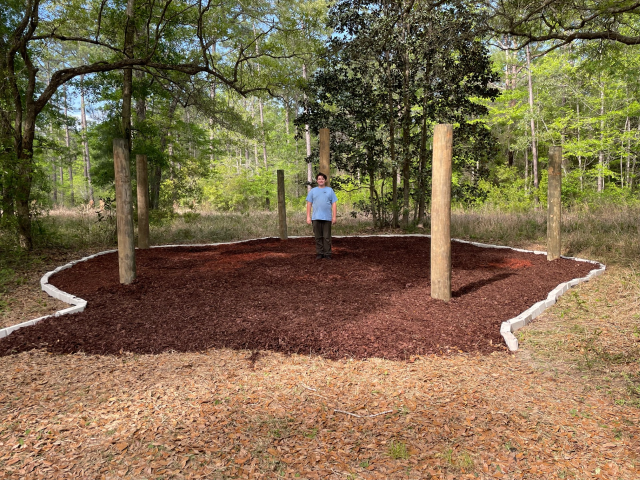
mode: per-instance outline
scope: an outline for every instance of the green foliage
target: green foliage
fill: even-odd
[[[495,97],[498,91],[489,84],[498,78],[492,70],[487,49],[479,38],[480,15],[459,2],[438,6],[406,9],[399,4],[384,4],[376,1],[360,2],[345,0],[332,5],[329,14],[329,25],[335,30],[325,50],[323,61],[306,89],[311,100],[295,123],[301,130],[308,124],[315,133],[322,127],[331,130],[331,157],[337,168],[349,174],[360,184],[369,184],[369,200],[357,202],[382,226],[386,223],[385,212],[391,212],[390,199],[377,187],[393,176],[396,169],[402,170],[404,179],[404,209],[409,210],[409,198],[423,205],[425,195],[430,192],[430,153],[427,146],[435,123],[455,123],[454,163],[458,176],[465,172],[468,178],[459,184],[473,187],[480,173],[477,164],[491,153],[490,134],[485,124],[474,120],[488,111],[477,99]],[[458,194],[463,198],[473,188],[460,188]],[[316,152],[309,160],[316,161]]]
[[[492,172],[492,179],[481,179],[478,184],[479,191],[484,192],[483,199],[480,203],[485,203],[502,210],[518,212],[526,212],[532,208],[534,204],[534,193],[525,189],[525,180],[521,178],[515,168],[504,166],[497,166]]]

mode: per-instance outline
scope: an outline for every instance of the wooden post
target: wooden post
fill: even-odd
[[[556,146],[552,146],[549,150],[548,181],[548,211],[547,234],[547,243],[548,253],[547,257],[549,261],[559,258],[561,254],[561,195],[562,173],[561,169],[562,161],[562,147]]]
[[[450,234],[451,212],[452,149],[453,133],[453,128],[451,124],[435,125],[433,143],[432,189],[431,224],[431,297],[448,302],[451,297],[451,239]]]
[[[115,176],[116,184],[116,204],[117,226],[119,273],[120,283],[129,284],[135,280],[136,276],[136,270],[134,236],[132,205],[132,197],[130,171],[128,143],[127,139],[114,139],[113,143]]]
[[[147,155],[139,154],[136,157],[137,179],[137,191],[138,213],[138,249],[149,249],[149,200],[148,177],[148,170]]]
[[[281,239],[284,240],[288,239],[286,217],[286,206],[285,191],[284,174],[284,170],[277,170],[277,178],[278,200],[279,235]]]
[[[327,176],[327,180],[326,185],[329,186],[330,182],[330,133],[328,128],[323,128],[319,130],[319,172],[323,173]]]

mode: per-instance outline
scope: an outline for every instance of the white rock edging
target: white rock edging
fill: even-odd
[[[579,258],[562,256],[561,258],[590,263],[598,266],[585,277],[574,279],[559,285],[549,293],[547,299],[537,303],[517,316],[502,323],[500,332],[508,348],[512,351],[518,350],[518,341],[513,333],[528,324],[548,308],[554,305],[559,297],[572,287],[580,283],[588,281],[604,273],[606,266],[598,262]],[[60,290],[49,283],[50,276],[61,271],[69,268],[78,263],[86,261],[101,255],[117,252],[117,250],[107,250],[71,262],[46,273],[40,280],[42,290],[51,296],[71,305],[71,307],[58,311],[53,314],[41,317],[12,326],[0,329],[0,339],[23,327],[31,326],[47,318],[82,312],[86,307],[87,301]],[[198,247],[208,247],[227,244],[241,243],[279,237],[264,237],[260,238],[229,242],[223,242],[208,244],[168,245],[152,246],[151,248],[185,247],[189,248]],[[460,243],[465,243],[484,248],[509,249],[514,251],[546,255],[546,252],[525,250],[506,246],[493,245],[453,239],[451,240]],[[387,234],[385,235],[354,235],[358,237],[426,237],[430,239],[430,235],[418,234]],[[291,239],[307,237],[290,236]],[[334,238],[344,238],[349,236],[334,236]]]
[[[118,250],[108,250],[76,260],[62,266],[58,267],[52,271],[45,273],[40,281],[42,290],[51,296],[63,302],[70,304],[71,307],[60,310],[51,315],[42,316],[32,320],[1,329],[0,330],[0,339],[5,337],[17,330],[21,328],[34,325],[45,319],[58,316],[82,312],[86,307],[87,301],[79,297],[74,296],[57,288],[49,283],[50,276],[61,271],[69,268],[78,263],[83,262],[95,257],[109,253],[116,252]]]

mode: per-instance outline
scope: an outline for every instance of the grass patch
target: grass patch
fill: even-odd
[[[475,470],[475,463],[472,456],[468,452],[463,450],[458,452],[451,448],[447,448],[441,455],[446,465],[453,471],[464,473],[469,473]]]
[[[396,460],[404,460],[408,459],[410,455],[406,445],[404,442],[392,440],[388,448],[388,453],[390,457]]]

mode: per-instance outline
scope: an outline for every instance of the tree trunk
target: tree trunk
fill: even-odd
[[[134,237],[130,170],[129,149],[130,143],[123,139],[114,139],[113,144],[114,164],[116,184],[116,206],[118,249],[119,277],[121,284],[130,284],[136,279],[136,267]]]
[[[149,249],[149,189],[148,168],[147,155],[139,153],[136,157],[136,176],[137,196],[138,230],[138,249]],[[138,126],[142,126],[146,119],[146,99],[143,93],[136,101],[136,114]],[[144,80],[144,73],[140,72],[136,77],[140,80]]]
[[[214,151],[214,121],[213,116],[209,119],[210,135],[210,150],[211,148],[210,161],[211,165],[213,165],[215,160]],[[212,102],[212,109],[215,115],[216,90],[217,86],[217,82],[213,78],[210,88],[210,98]],[[214,42],[212,46],[212,52],[215,56],[216,50],[216,43]]]
[[[132,80],[133,72],[132,68],[125,68],[123,71],[123,84],[122,123],[122,130],[124,138],[128,145],[129,153],[131,150],[131,113],[132,91]],[[125,28],[125,35],[124,52],[127,57],[133,58],[134,26],[133,16],[134,6],[134,0],[127,0],[127,9],[126,7],[127,22]]]
[[[137,154],[136,159],[137,187],[138,221],[138,248],[143,249],[148,249],[150,244],[149,235],[149,192],[147,155]]]
[[[425,198],[426,180],[425,182],[426,170],[427,133],[426,110],[423,114],[423,119],[421,129],[421,139],[419,159],[419,182],[418,193],[419,197],[418,202],[418,207],[417,222],[418,226],[423,227],[425,215]],[[425,105],[426,103],[426,95],[425,97]]]
[[[91,173],[90,171],[91,167],[88,140],[87,126],[85,106],[83,82],[84,76],[83,74],[80,78],[80,98],[81,102],[80,106],[81,116],[82,138],[83,144],[84,170],[84,174],[87,188],[87,196],[90,203],[94,205],[94,196],[93,187],[91,181]]]
[[[162,170],[161,166],[156,164],[152,168],[153,175],[150,187],[150,204],[152,209],[157,210],[159,207],[159,197],[162,178]],[[161,131],[160,146],[162,153],[169,147],[169,132],[178,103],[178,99],[174,97],[171,101],[168,112],[168,120],[167,127]]]
[[[629,189],[633,190],[633,183],[635,176],[636,164],[637,158],[637,154],[634,154],[633,159],[633,161],[631,167],[630,176],[628,184],[629,185]],[[638,131],[640,134],[640,120],[639,118],[638,125]],[[639,234],[640,232],[640,222],[639,224]]]
[[[10,172],[4,172],[1,179],[2,181],[1,185],[2,189],[2,204],[1,206],[2,210],[2,214],[1,218],[3,224],[6,224],[10,218],[14,216],[14,200],[13,187],[14,183],[12,180]]]
[[[284,174],[284,170],[277,170],[277,184],[278,206],[278,213],[279,233],[281,240],[286,240],[288,237],[287,231],[286,212],[286,202],[285,191]]]
[[[132,81],[133,73],[132,68],[124,68],[123,75],[122,130],[124,135],[124,139],[114,139],[113,144],[114,166],[116,189],[116,210],[118,245],[118,256],[120,283],[129,284],[135,280],[136,276],[135,247],[134,240],[132,195],[130,169],[131,135],[131,119]],[[133,54],[134,27],[133,20],[133,0],[128,0],[126,12],[127,16],[127,22],[125,26],[125,35],[124,52],[127,57],[131,58]]]
[[[150,208],[158,211],[159,205],[159,196],[160,186],[162,179],[162,170],[160,165],[154,165],[152,168],[153,173],[152,178],[150,189]]]
[[[562,173],[561,167],[562,163],[562,148],[553,146],[549,150],[548,181],[547,249],[547,259],[551,261],[559,258],[561,254],[561,195]]]
[[[402,228],[408,228],[410,211],[409,207],[410,197],[410,169],[411,161],[410,148],[411,108],[409,96],[410,69],[409,62],[408,46],[405,45],[405,50],[403,54],[404,69],[403,84],[403,119],[402,123],[403,133],[403,164],[402,169],[403,191],[403,203]],[[403,28],[406,29],[406,21]],[[406,39],[406,32],[403,33]]]
[[[55,157],[51,157],[52,167],[52,177],[53,197],[53,201],[54,205],[57,205],[58,201],[57,184],[58,184],[57,179],[57,167],[55,163]]]
[[[578,160],[580,173],[579,177],[580,183],[580,189],[582,192],[583,188],[583,171],[582,156],[578,154]],[[580,142],[580,136],[581,132],[580,127],[580,113],[579,104],[578,102],[576,107],[577,115],[577,139],[578,145]]]
[[[259,111],[260,115],[261,135],[263,154],[264,168],[268,170],[267,156],[266,135],[264,126],[264,122],[263,103],[261,98],[259,98]],[[255,45],[255,49],[256,57],[259,56],[259,52],[258,41],[255,27],[254,23],[253,29]],[[257,68],[258,74],[260,71],[260,66],[258,63]]]
[[[396,229],[399,225],[397,179],[397,164],[395,148],[395,109],[392,92],[392,82],[389,52],[386,52],[388,83],[389,81],[388,90],[389,118],[390,155],[390,159],[392,168],[392,227]]]
[[[598,167],[597,188],[598,194],[604,190],[604,179],[603,175],[604,165],[604,101],[604,83],[601,82],[600,89],[600,98],[601,102],[600,109],[600,114],[601,118],[600,123],[600,148],[598,157],[599,159]]]
[[[330,186],[330,182],[331,178],[330,173],[330,132],[328,128],[323,128],[319,130],[319,172],[323,173],[327,176],[327,180],[325,185]]]
[[[305,124],[305,138],[307,159],[311,156],[311,145],[310,128],[308,124]],[[312,163],[308,161],[307,168],[307,191],[311,190],[314,179]],[[307,77],[306,65],[307,64],[303,63],[302,68],[303,79],[306,81]],[[304,106],[306,112],[307,110],[308,98],[305,92],[304,97]]]
[[[15,191],[15,202],[19,241],[22,248],[28,250],[33,250],[33,242],[31,226],[30,203],[30,196],[33,179],[33,172],[34,168],[33,157],[33,143],[35,136],[35,121],[36,115],[34,105],[29,105],[24,116],[24,120],[20,123],[22,127],[22,135],[19,139],[15,137],[17,141],[16,149],[18,160]]]
[[[373,156],[371,152],[367,149],[367,157],[369,165],[368,169],[369,179],[369,188],[370,200],[372,216],[373,224],[374,228],[378,226],[377,209],[376,201],[375,182],[375,169],[373,166]]]
[[[63,90],[64,100],[65,131],[66,156],[68,165],[68,173],[70,193],[70,206],[73,207],[75,202],[74,196],[73,183],[73,157],[71,153],[70,144],[70,139],[68,123],[67,89],[66,83]]]
[[[630,177],[630,169],[631,147],[630,133],[631,129],[631,122],[629,116],[627,116],[625,125],[625,129],[627,134],[626,157],[624,177],[624,185],[629,189]]]
[[[528,191],[528,178],[529,165],[528,150],[525,146],[524,154],[525,158],[525,180],[524,185],[525,195]]]
[[[63,155],[63,159],[59,159],[60,164],[58,165],[59,170],[60,188],[59,192],[60,200],[60,206],[63,207],[64,205],[64,171],[62,163],[64,162],[64,156]]]
[[[290,137],[289,139],[290,133],[290,114],[289,116],[290,101],[289,97],[285,97],[284,103],[285,117],[285,123],[286,141],[288,145],[290,142]]]
[[[530,58],[530,49],[527,44],[526,51],[528,78],[528,88],[530,112],[531,117],[530,124],[532,139],[532,172],[534,188],[537,190],[539,186],[538,165],[538,153],[535,124],[534,115],[534,103],[532,85],[531,63]],[[536,193],[536,204],[537,202],[537,195]]]

